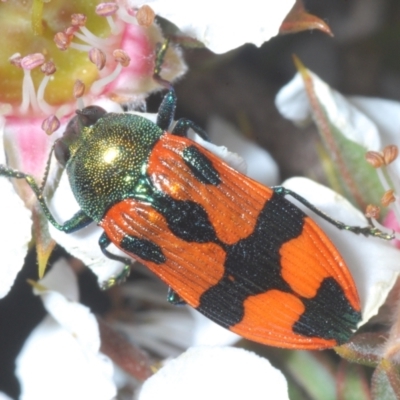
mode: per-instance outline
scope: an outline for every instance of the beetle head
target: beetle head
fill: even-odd
[[[82,131],[84,128],[92,126],[94,124],[108,112],[99,106],[89,106],[80,110],[76,110],[76,114],[69,122],[62,137],[57,140],[54,144],[54,153],[56,158],[61,165],[65,166],[76,148],[79,144],[78,143],[82,135]]]

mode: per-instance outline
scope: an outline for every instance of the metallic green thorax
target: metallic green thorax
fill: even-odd
[[[92,126],[83,128],[81,138],[70,145],[69,150],[71,155],[67,163],[66,168],[72,190],[83,212],[96,222],[100,222],[108,208],[117,202],[130,197],[134,197],[136,187],[155,141],[163,134],[163,130],[155,124],[140,116],[129,114],[118,114],[110,113],[102,117]]]

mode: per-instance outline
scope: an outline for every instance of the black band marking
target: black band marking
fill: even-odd
[[[293,332],[308,337],[319,337],[325,339],[333,339],[337,340],[339,344],[347,342],[352,333],[352,329],[354,329],[361,318],[361,314],[353,309],[344,294],[343,290],[337,281],[334,278],[330,277],[324,279],[315,297],[308,299],[302,299],[306,309],[297,322],[293,325]],[[335,299],[334,304],[331,299]]]
[[[186,201],[176,200],[164,194],[160,195],[155,195],[152,204],[154,208],[164,216],[168,224],[169,229],[178,237],[188,242],[204,243],[211,242],[218,242],[214,228],[209,219],[206,211],[202,206],[192,201]]]
[[[227,254],[225,265],[225,274],[218,284],[205,291],[201,297],[198,309],[206,315],[211,315],[214,320],[219,314],[221,318],[217,322],[226,328],[238,323],[243,319],[244,313],[243,303],[247,297],[259,294],[274,289],[292,293],[292,290],[282,277],[281,272],[279,248],[286,242],[302,234],[305,214],[282,196],[274,195],[266,203],[259,216],[253,233],[246,238],[239,241],[235,245],[224,246]]]
[[[127,235],[121,240],[120,247],[124,250],[137,256],[146,261],[152,262],[157,264],[161,264],[165,262],[166,258],[163,253],[161,248],[156,244],[150,240],[137,238],[132,236]]]
[[[187,165],[193,173],[197,180],[204,184],[208,184],[216,186],[220,184],[221,182],[218,171],[214,167],[211,161],[200,151],[194,146],[189,146],[183,150],[182,157]]]

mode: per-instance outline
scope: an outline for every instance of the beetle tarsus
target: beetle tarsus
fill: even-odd
[[[100,284],[100,289],[104,291],[109,289],[113,287],[114,286],[119,285],[125,282],[129,276],[131,271],[131,265],[125,265],[121,272],[115,276],[110,277],[109,279],[105,281]]]
[[[190,120],[184,118],[180,118],[176,123],[171,133],[175,134],[174,135],[187,137],[189,129],[191,129],[196,133],[203,139],[207,141],[209,141],[209,137],[207,133],[200,127]]]
[[[367,237],[370,236],[379,238],[385,240],[393,240],[395,236],[393,233],[388,233],[384,232],[372,225],[367,226],[363,227],[357,226],[351,226],[346,224],[331,217],[316,207],[307,200],[301,196],[294,192],[289,189],[285,188],[281,186],[272,187],[275,193],[284,197],[288,195],[299,201],[299,202],[319,216],[339,229],[348,231],[352,232],[356,234],[361,234]]]

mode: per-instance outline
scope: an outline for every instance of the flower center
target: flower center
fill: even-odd
[[[2,87],[0,93],[0,103],[6,103],[19,107],[19,112],[23,114],[30,110],[48,113],[49,109],[46,104],[54,106],[73,100],[73,86],[76,79],[80,79],[89,88],[99,77],[99,71],[95,64],[88,58],[88,50],[100,43],[104,44],[111,32],[110,24],[107,19],[96,14],[96,6],[101,1],[61,0],[54,0],[46,2],[42,0],[24,1],[16,1],[1,2],[0,11],[0,24],[3,34],[2,46],[0,48],[0,72]],[[72,28],[75,21],[77,30],[73,34],[75,41],[82,43],[75,46],[71,45],[68,51],[60,51],[54,38],[56,34]],[[86,17],[85,25],[79,26],[79,21],[71,20],[71,15],[81,15]],[[114,42],[120,40],[115,34],[112,38]],[[49,69],[47,62],[54,66],[54,70]],[[88,37],[93,41],[88,45]]]

